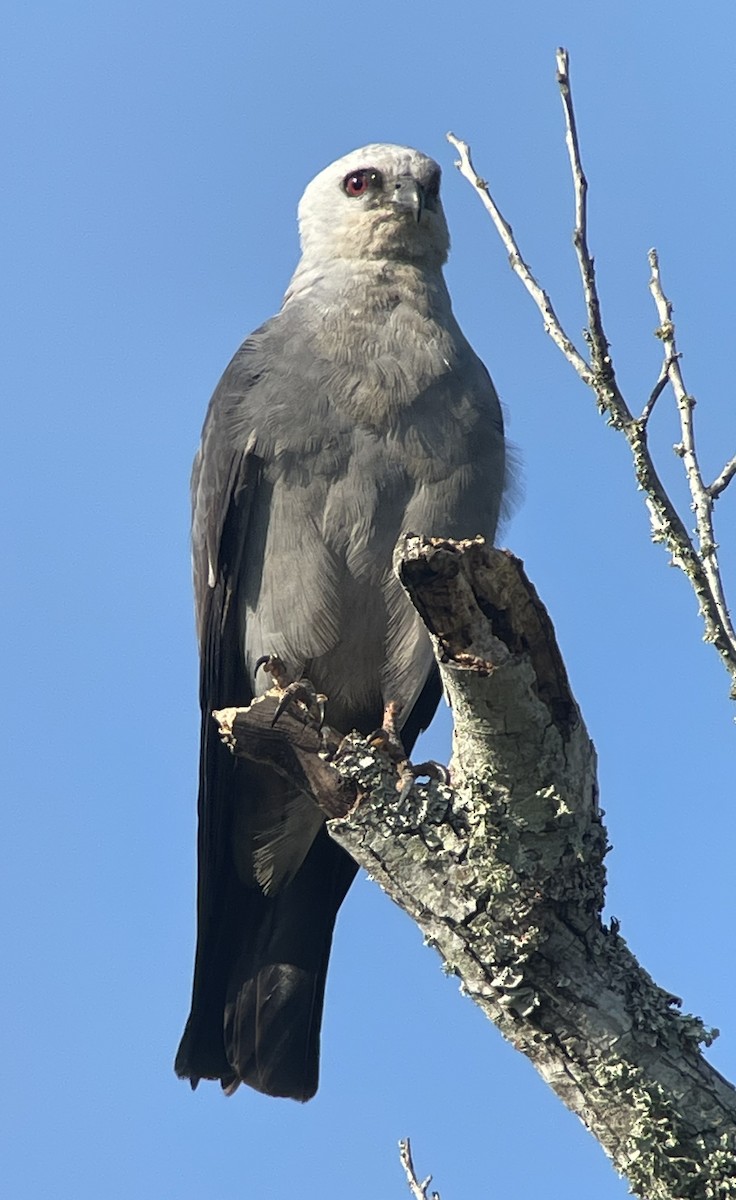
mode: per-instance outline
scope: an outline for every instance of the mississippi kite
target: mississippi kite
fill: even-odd
[[[439,195],[440,169],[433,160],[410,148],[377,144],[357,150],[327,167],[309,184],[298,208],[302,255],[279,312],[245,340],[225,372],[210,403],[193,472],[193,559],[201,671],[200,696],[202,713],[198,853],[198,932],[191,1011],[176,1059],[176,1072],[196,1086],[200,1078],[219,1079],[226,1092],[244,1082],[269,1095],[308,1099],[316,1092],[324,986],[335,917],[357,867],[327,834],[321,816],[269,769],[232,756],[220,741],[211,710],[247,703],[270,682],[254,665],[265,654],[278,655],[294,678],[304,674],[327,698],[327,722],[338,731],[370,732],[381,724],[385,703],[398,702],[402,737],[407,754],[436,709],[441,689],[428,637],[392,571],[392,551],[401,532],[451,537],[494,536],[505,477],[502,414],[490,377],[455,321],[442,271],[450,241]]]

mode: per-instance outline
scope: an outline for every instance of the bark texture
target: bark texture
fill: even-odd
[[[602,925],[607,841],[597,794],[595,752],[570,689],[549,617],[518,560],[481,542],[452,543],[408,536],[397,549],[395,568],[433,639],[455,725],[451,787],[436,783],[417,785],[398,803],[396,767],[357,735],[345,740],[331,765],[316,755],[316,737],[292,714],[282,728],[251,714],[274,700],[219,715],[236,753],[274,752],[272,741],[281,739],[286,771],[297,770],[329,818],[329,832],[416,922],[467,992],[594,1134],[635,1193],[650,1200],[736,1198],[736,1090],[704,1060],[698,1045],[713,1040],[699,1019],[678,1012],[679,1000],[658,987],[633,956],[615,925]]]

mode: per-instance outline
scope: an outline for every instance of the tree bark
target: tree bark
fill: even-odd
[[[260,734],[289,743],[299,776],[327,814],[329,832],[415,921],[466,991],[597,1138],[635,1194],[653,1200],[736,1198],[736,1090],[703,1058],[698,1045],[714,1038],[698,1018],[678,1012],[679,1000],[658,987],[632,955],[614,923],[602,925],[607,839],[598,802],[595,752],[570,689],[551,623],[519,560],[478,541],[455,543],[407,536],[397,548],[395,566],[432,639],[454,721],[452,785],[416,784],[399,805],[395,765],[356,734],[345,740],[331,764],[316,755],[318,738],[291,714],[272,731],[266,701],[218,715],[236,752],[253,756],[253,712],[261,754],[268,753]]]

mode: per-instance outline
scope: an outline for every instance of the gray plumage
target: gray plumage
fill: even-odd
[[[261,654],[278,654],[294,677],[304,674],[328,697],[327,722],[342,732],[378,727],[387,701],[399,702],[407,751],[433,713],[440,692],[428,637],[392,572],[392,550],[404,530],[451,537],[494,536],[504,484],[504,441],[500,407],[489,375],[456,324],[442,271],[450,242],[439,196],[438,164],[414,149],[371,144],[333,163],[309,184],[299,208],[302,255],[279,314],[250,336],[231,361],[211,401],[193,474],[193,545],[195,592],[201,655],[202,742],[199,811],[198,941],[191,1015],[177,1056],[176,1071],[196,1084],[200,1077],[219,1078],[227,1091],[243,1081],[267,1093],[306,1099],[316,1090],[322,998],[334,918],[356,868],[327,836],[318,812],[265,769],[232,758],[220,744],[210,714],[214,708],[245,703],[269,681],[253,667]]]

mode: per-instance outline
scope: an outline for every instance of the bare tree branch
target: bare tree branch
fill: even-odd
[[[414,920],[470,996],[594,1134],[636,1194],[650,1200],[711,1200],[736,1195],[736,1092],[703,1057],[698,1046],[714,1038],[698,1018],[677,1012],[680,1000],[658,987],[632,955],[615,924],[602,925],[607,839],[598,802],[595,752],[571,690],[549,617],[517,558],[476,541],[457,543],[408,537],[397,549],[396,568],[431,637],[455,721],[452,787],[436,782],[414,787],[400,804],[395,765],[356,734],[344,740],[331,764],[320,761],[320,770],[338,775],[354,801],[344,816],[328,821],[329,832]],[[255,704],[228,721],[235,753],[248,753],[241,733]],[[317,773],[316,803],[333,813],[335,785],[330,784],[325,805]],[[309,753],[296,721],[298,754]]]
[[[663,343],[666,367],[677,405],[680,421],[682,441],[674,450],[682,458],[696,518],[699,556],[719,618],[720,627],[736,649],[736,636],[724,595],[718,560],[713,524],[713,493],[704,484],[696,452],[693,415],[696,402],[685,388],[675,341],[675,328],[672,316],[672,304],[664,293],[661,282],[657,251],[653,249],[648,252],[651,271],[650,287],[660,322],[657,332]]]
[[[663,341],[666,361],[640,417],[635,418],[618,385],[601,314],[593,258],[589,250],[587,232],[587,180],[583,169],[570,83],[567,51],[557,50],[557,80],[565,113],[566,139],[573,183],[575,216],[573,237],[589,325],[584,335],[590,355],[590,363],[562,327],[549,296],[536,279],[519,248],[510,225],[491,196],[487,183],[474,169],[468,144],[449,132],[447,136],[460,155],[457,166],[476,191],[494,223],[514,269],[535,302],[547,332],[584,383],[594,391],[598,406],[611,425],[625,435],[631,450],[636,478],[649,510],[653,541],[665,543],[675,564],[686,574],[696,595],[705,627],[704,639],[715,646],[730,677],[732,698],[736,699],[736,636],[722,586],[712,519],[712,504],[736,474],[736,459],[732,459],[709,488],[704,485],[695,453],[691,397],[685,391],[674,341],[671,306],[661,289],[656,252],[651,250],[652,279],[650,285],[661,320],[657,334]],[[682,442],[677,452],[682,456],[696,514],[698,543],[696,547],[659,477],[648,445],[647,428],[652,409],[668,382],[672,385],[680,414]]]

